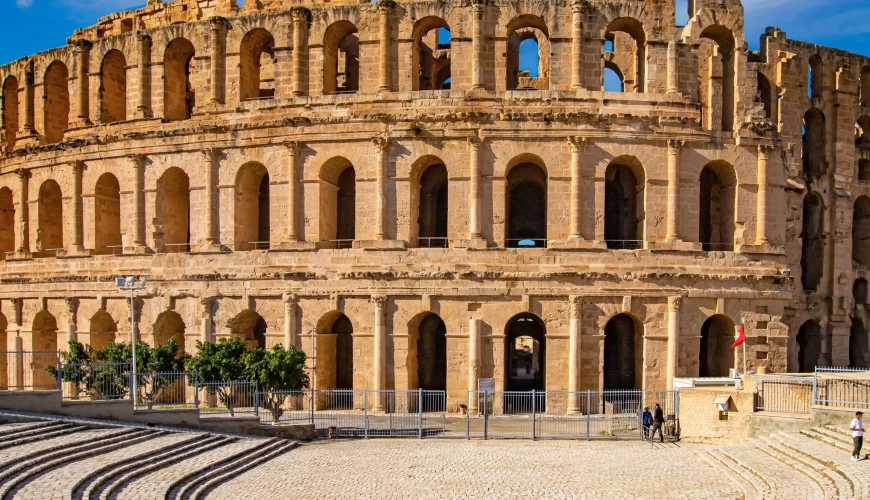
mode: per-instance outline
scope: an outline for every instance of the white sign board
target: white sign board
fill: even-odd
[[[478,391],[486,393],[495,393],[495,378],[479,378],[478,381]]]

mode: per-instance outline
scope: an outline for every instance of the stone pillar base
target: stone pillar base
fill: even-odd
[[[607,250],[606,243],[602,241],[588,240],[580,238],[569,238],[566,240],[553,240],[548,243],[548,248],[552,249],[569,250]]]
[[[738,245],[734,248],[738,253],[751,254],[785,255],[785,250],[784,246],[776,245],[769,243],[755,244],[748,244]]]
[[[373,250],[403,250],[407,249],[407,242],[400,240],[355,240],[353,243],[352,248],[356,249]]]
[[[21,137],[16,137],[15,146],[14,150],[21,149],[36,146],[41,144],[42,140],[41,136],[33,132],[29,134],[20,136]]]
[[[215,254],[226,253],[227,251],[223,246],[215,242],[211,241],[204,241],[193,248],[191,253],[204,254]]]
[[[72,247],[72,246],[63,253],[65,254],[61,256],[59,251],[58,253],[58,257],[72,258],[81,257],[91,257],[91,250],[80,247]]]
[[[32,260],[34,255],[29,251],[23,251],[19,250],[10,255],[6,255],[6,261]]]
[[[702,251],[702,247],[701,243],[696,243],[679,240],[673,240],[675,241],[646,242],[646,249],[654,251],[663,251],[686,252],[691,252]]]
[[[291,241],[278,242],[270,246],[270,251],[311,251],[316,249],[316,242],[291,240]]]
[[[486,240],[482,238],[473,238],[471,239],[463,239],[455,241],[454,248],[459,248],[474,249],[479,250],[489,248]]]
[[[132,246],[128,247],[124,247],[122,255],[149,255],[154,254],[154,251],[146,245],[139,244]]]

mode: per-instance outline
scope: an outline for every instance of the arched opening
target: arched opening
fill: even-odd
[[[625,92],[625,88],[624,77],[619,68],[611,61],[605,61],[604,72],[604,92]]]
[[[102,104],[101,113],[101,122],[108,123],[127,120],[126,105],[126,60],[122,52],[118,50],[111,50],[104,57],[101,71],[102,77],[101,100]]]
[[[94,232],[95,244],[94,252],[99,253],[113,253],[113,249],[122,246],[121,225],[121,207],[119,182],[112,173],[104,173],[97,181],[94,193]]]
[[[262,249],[268,249],[270,245],[270,210],[269,187],[270,179],[267,169],[261,164],[253,162],[243,165],[237,173],[235,185],[235,251]]]
[[[65,248],[63,229],[64,220],[63,213],[63,198],[59,184],[53,180],[47,180],[40,186],[38,204],[38,222],[37,249],[49,253]]]
[[[451,46],[449,26],[443,19],[433,16],[427,16],[417,22],[414,27],[413,34],[412,59],[412,90],[439,90],[444,88],[445,80],[450,79],[450,52]]]
[[[511,318],[506,325],[505,340],[505,392],[544,391],[546,386],[546,328],[542,320],[534,314],[523,313]],[[531,402],[526,395],[510,394],[504,394],[504,414],[532,412]],[[545,412],[545,397],[539,396],[536,401],[536,411]]]
[[[714,315],[706,320],[702,327],[700,344],[699,377],[728,377],[729,369],[734,367],[734,352],[731,348],[735,337],[735,324],[727,315]]]
[[[796,338],[798,349],[798,371],[801,373],[813,372],[819,363],[822,347],[821,327],[818,322],[811,320],[807,320],[800,328]]]
[[[320,195],[319,205],[320,213],[320,242],[329,243],[332,248],[350,248],[355,238],[356,210],[355,171],[353,166],[347,159],[340,157],[329,159],[321,168],[319,185]]]
[[[534,163],[525,162],[510,168],[507,177],[507,198],[506,203],[507,211],[506,215],[507,223],[506,246],[510,248],[547,248],[547,175],[543,168]]]
[[[344,314],[334,311],[321,318],[316,327],[317,337],[317,389],[350,390],[354,389],[354,328],[349,318]],[[354,408],[354,399],[352,393],[329,396],[328,400],[320,403],[322,407],[343,408]]]
[[[117,325],[109,313],[104,310],[98,310],[92,317],[90,321],[90,345],[93,349],[98,350],[105,348],[108,344],[116,342]]]
[[[416,339],[416,365],[417,387],[422,390],[433,391],[447,391],[447,348],[446,325],[437,314],[429,313],[424,316],[412,333],[412,337]],[[426,397],[424,401],[423,411],[443,411],[445,402],[443,398]]]
[[[868,301],[868,283],[866,279],[862,278],[855,279],[853,286],[853,294],[854,302],[856,306],[860,306],[867,305]]]
[[[248,310],[244,310],[235,316],[230,323],[230,332],[233,337],[237,337],[245,341],[248,350],[253,350],[259,348],[265,349],[267,345],[266,341],[267,325],[264,319],[258,313]]]
[[[262,28],[257,28],[250,31],[244,36],[240,48],[240,99],[243,101],[257,99],[266,99],[275,97],[274,39],[270,32]]]
[[[604,231],[605,241],[609,249],[638,249],[643,247],[645,211],[645,179],[642,167],[635,157],[621,157],[613,160],[605,170],[605,226]]]
[[[11,383],[9,365],[11,360],[7,354],[0,355],[0,390],[8,390],[13,388]],[[4,315],[0,312],[0,349],[7,351],[9,350],[8,345],[7,330],[8,324]]]
[[[44,74],[44,141],[49,144],[57,143],[63,140],[64,132],[69,126],[70,99],[68,86],[69,80],[69,73],[66,65],[59,61],[53,61]]]
[[[815,292],[821,280],[823,272],[824,246],[824,225],[823,221],[824,207],[822,199],[818,193],[810,192],[805,196],[803,206],[802,253],[801,258],[802,284],[804,292]]]
[[[183,38],[177,38],[167,46],[164,56],[164,118],[169,121],[176,121],[189,119],[195,106],[195,92],[191,83],[195,70],[195,48],[191,42]]]
[[[185,345],[184,337],[186,328],[183,320],[179,314],[172,310],[168,310],[159,314],[153,326],[153,340],[155,345],[161,345],[167,343],[170,338],[174,338],[180,349],[184,349]]]
[[[0,253],[15,252],[15,210],[12,191],[7,186],[0,189]],[[5,348],[6,344],[0,344],[0,348]]]
[[[804,118],[804,126],[802,140],[802,154],[804,173],[807,178],[818,178],[826,172],[826,139],[825,135],[826,125],[826,120],[824,114],[816,108],[812,108],[805,113]]]
[[[419,181],[418,237],[418,247],[429,247],[448,248],[447,234],[448,226],[448,175],[446,167],[440,163],[429,165],[424,171]]]
[[[3,127],[6,133],[6,142],[7,151],[14,149],[15,141],[17,136],[19,116],[18,81],[14,76],[8,76],[4,82],[3,89]]]
[[[866,115],[862,115],[857,120],[855,128],[855,141],[856,147],[860,147],[863,145],[870,145],[870,116]]]
[[[866,107],[870,107],[870,66],[864,66],[861,71],[860,95],[861,101],[862,106]]]
[[[603,377],[604,390],[635,390],[643,387],[643,325],[636,319],[630,315],[624,313],[615,316],[609,320],[605,327]]]
[[[773,93],[772,86],[769,79],[762,73],[758,71],[757,76],[757,94],[758,98],[764,107],[765,117],[769,119],[773,119]]]
[[[859,159],[858,164],[858,176],[857,174],[858,181],[870,182],[870,160],[866,159]]]
[[[823,65],[821,57],[817,54],[813,54],[809,59],[808,70],[808,96],[812,98],[821,98],[823,93]]]
[[[52,375],[45,371],[47,367],[57,367],[57,352],[58,348],[57,325],[55,317],[46,310],[42,310],[34,318],[32,329],[32,339],[33,361],[31,367],[30,381],[35,389],[57,389],[57,383]]]
[[[735,79],[736,71],[736,43],[734,33],[727,27],[720,25],[710,25],[701,34],[701,42],[698,54],[699,61],[700,99],[705,126],[708,130],[730,132],[734,131],[736,83]]]
[[[870,266],[870,199],[866,196],[860,196],[854,203],[852,230],[852,260],[864,266]]]
[[[870,341],[868,341],[868,331],[861,320],[857,318],[853,318],[850,332],[849,349],[849,366],[852,368],[866,368],[870,367],[870,352]]]
[[[549,32],[544,20],[537,16],[526,14],[513,19],[507,26],[506,85],[507,90],[522,89],[535,89],[544,90],[549,89],[549,65],[550,49]]]
[[[700,177],[700,204],[699,237],[704,251],[733,251],[734,243],[736,200],[736,177],[733,167],[725,162],[715,160],[704,167]]]
[[[607,27],[604,34],[605,53],[603,59],[602,74],[604,73],[603,69],[609,67],[612,71],[615,66],[618,74],[622,75],[623,88],[625,92],[645,93],[646,61],[646,36],[642,25],[637,19],[622,17],[614,20]],[[602,86],[606,83],[602,79]]]
[[[157,182],[155,227],[157,234],[155,239],[161,241],[165,253],[183,253],[190,251],[190,187],[188,175],[180,168],[172,167],[167,169]]]
[[[359,70],[360,46],[357,27],[351,23],[343,20],[334,23],[327,28],[324,35],[324,69],[323,94],[346,93],[353,93],[359,91]]]

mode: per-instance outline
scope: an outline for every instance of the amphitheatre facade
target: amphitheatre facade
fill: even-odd
[[[495,377],[497,390],[666,389],[674,377],[721,376],[744,359],[730,348],[736,325],[746,323],[748,367],[776,371],[811,371],[815,365],[867,366],[867,270],[870,255],[870,58],[788,39],[783,31],[769,27],[757,53],[747,49],[739,0],[689,0],[689,22],[676,25],[675,0],[449,0],[393,1],[237,0],[151,0],[141,9],[113,14],[69,37],[68,45],[3,64],[0,187],[0,343],[7,351],[63,349],[72,338],[98,347],[131,338],[129,298],[114,287],[115,276],[147,276],[147,288],[135,301],[137,329],[149,344],[176,337],[192,352],[197,341],[241,335],[253,346],[294,345],[314,356],[316,389],[446,389],[449,407],[456,408],[481,378]],[[619,92],[604,89],[605,73],[619,79]],[[538,71],[521,70],[530,46]]]

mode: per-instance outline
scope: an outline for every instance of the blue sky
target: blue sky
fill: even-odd
[[[775,25],[785,30],[790,38],[831,46],[870,56],[870,3],[866,0],[743,0],[746,11],[746,26],[747,40],[751,49],[757,49],[759,36],[767,25]],[[3,28],[0,32],[0,64],[46,49],[64,45],[66,39],[78,27],[94,24],[98,17],[114,12],[144,5],[145,0],[0,0],[0,16],[3,20]],[[678,0],[678,5],[684,5],[686,0]]]

